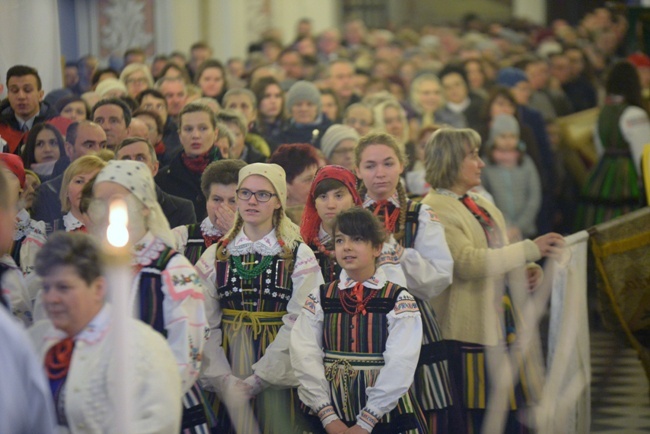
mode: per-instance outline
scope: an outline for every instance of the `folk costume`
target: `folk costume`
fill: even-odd
[[[197,264],[197,269],[209,288],[206,303],[211,333],[206,349],[206,361],[201,379],[203,386],[218,393],[217,414],[219,433],[254,432],[256,420],[262,433],[285,433],[291,431],[296,421],[297,397],[290,388],[298,385],[289,358],[289,341],[291,329],[309,293],[323,282],[317,262],[310,248],[301,241],[298,228],[283,214],[286,203],[286,180],[284,170],[276,164],[255,163],[244,167],[239,172],[239,187],[248,176],[257,175],[266,178],[273,186],[282,206],[276,213],[273,230],[261,239],[253,241],[245,234],[242,217],[237,213],[234,227],[220,242],[208,248]],[[242,417],[241,402],[232,402],[241,388],[249,388],[249,394],[256,397],[251,402],[254,417]]]
[[[291,359],[300,383],[298,392],[302,401],[311,408],[324,427],[338,418],[349,426],[358,425],[371,433],[427,433],[417,401],[412,395],[412,383],[422,343],[422,323],[417,305],[413,297],[402,287],[386,280],[385,274],[380,267],[366,282],[356,282],[343,270],[338,280],[322,285],[310,294],[293,329],[291,339]]]
[[[215,424],[214,416],[203,392],[196,381],[200,372],[204,346],[208,333],[204,302],[204,287],[194,268],[185,257],[173,249],[174,239],[166,219],[157,201],[151,173],[143,163],[131,161],[111,161],[98,174],[95,183],[114,182],[125,187],[148,210],[147,223],[148,232],[132,246],[134,277],[130,293],[130,301],[134,316],[148,324],[165,337],[175,356],[182,381],[183,403],[183,419],[181,429],[183,433],[207,433]]]
[[[196,264],[207,248],[216,243],[225,235],[217,228],[213,226],[208,216],[207,217],[199,224],[194,224],[179,226],[172,229],[175,240],[175,248],[178,252],[182,252],[187,259],[194,265]]]
[[[327,179],[333,179],[342,183],[347,189],[353,198],[355,206],[361,206],[362,201],[356,188],[357,178],[352,172],[342,166],[334,165],[328,165],[319,169],[311,186],[303,214],[300,228],[302,237],[305,243],[311,247],[318,262],[325,282],[331,282],[337,279],[341,272],[341,268],[336,261],[334,256],[332,235],[323,228],[322,221],[315,207],[315,191],[319,183]],[[406,286],[406,279],[397,259],[397,253],[392,245],[388,243],[384,244],[379,262],[389,280],[402,286]]]
[[[378,202],[366,195],[363,207],[369,209],[382,220],[388,233],[393,234],[389,241],[397,253],[396,257],[403,270],[409,290],[414,296],[422,316],[423,336],[422,347],[413,385],[414,395],[426,416],[427,428],[430,432],[447,432],[455,416],[452,412],[455,392],[449,376],[448,357],[446,345],[443,341],[436,315],[429,301],[442,294],[452,281],[453,261],[445,236],[444,229],[434,212],[426,205],[409,200],[397,192],[387,200]]]
[[[448,190],[437,189],[431,191],[422,202],[435,208],[444,226],[456,266],[454,270],[454,281],[449,289],[431,301],[439,317],[443,336],[449,347],[452,373],[461,397],[463,416],[467,424],[461,431],[469,433],[480,432],[490,397],[489,390],[495,382],[487,361],[488,351],[515,352],[519,366],[512,367],[517,373],[513,387],[499,393],[508,395],[510,412],[504,430],[508,433],[528,432],[517,416],[517,411],[535,404],[540,388],[540,371],[533,358],[519,356],[517,335],[522,332],[524,325],[518,315],[522,299],[528,295],[525,273],[525,267],[539,267],[531,262],[539,260],[541,255],[536,245],[530,240],[507,244],[505,218],[495,206],[480,196],[471,193],[460,196]],[[475,378],[485,378],[478,383]]]
[[[641,154],[650,134],[650,120],[647,114],[642,108],[625,103],[622,96],[609,95],[600,113],[594,137],[600,159],[593,170],[581,192],[581,201],[577,213],[576,230],[580,230],[615,218],[646,205],[641,174]]]

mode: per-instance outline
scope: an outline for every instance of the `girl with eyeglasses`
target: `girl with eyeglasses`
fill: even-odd
[[[217,393],[219,398],[216,408],[221,433],[255,432],[257,426],[264,433],[289,433],[296,422],[292,408],[297,402],[297,396],[289,389],[298,385],[289,358],[289,340],[291,328],[310,292],[324,282],[318,264],[311,249],[301,241],[298,227],[285,216],[287,192],[285,171],[276,164],[254,163],[240,169],[237,190],[237,211],[233,228],[218,242],[207,249],[196,266],[210,291],[206,298],[208,318],[212,332],[206,349],[207,367],[203,373],[202,384]],[[249,412],[247,400],[251,400],[253,418]]]

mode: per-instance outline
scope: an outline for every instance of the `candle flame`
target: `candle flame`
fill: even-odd
[[[109,224],[107,230],[107,240],[109,244],[115,247],[123,247],[127,245],[129,239],[129,235],[127,227],[128,219],[127,203],[122,199],[116,199],[111,202],[109,209]]]

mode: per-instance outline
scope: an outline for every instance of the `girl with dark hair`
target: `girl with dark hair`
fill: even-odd
[[[42,182],[48,181],[53,175],[56,162],[61,158],[66,158],[64,138],[56,127],[48,123],[41,123],[35,125],[30,131],[28,135],[25,147],[22,153],[22,158],[24,163],[24,167],[33,171],[38,174]]]
[[[292,326],[310,292],[323,283],[318,264],[310,248],[301,241],[299,228],[288,219],[285,213],[287,193],[285,171],[276,164],[254,163],[240,169],[237,190],[237,211],[233,228],[218,242],[209,247],[195,266],[208,287],[208,293],[206,298],[208,319],[212,332],[206,346],[206,368],[202,373],[202,384],[218,393],[219,401],[216,407],[220,433],[253,433],[257,422],[263,433],[290,433],[295,422],[295,398],[289,389],[297,383],[289,358],[289,339]],[[251,398],[253,415],[247,415],[248,402]]]
[[[357,175],[362,181],[360,193],[364,201],[363,206],[379,217],[390,236],[389,242],[396,252],[395,258],[404,271],[408,289],[415,295],[424,325],[424,337],[422,343],[422,352],[415,376],[414,387],[418,401],[426,415],[429,432],[446,432],[451,418],[452,392],[447,370],[447,356],[435,314],[428,301],[441,294],[450,284],[453,271],[453,260],[445,238],[444,229],[437,217],[428,206],[409,200],[399,178],[407,162],[394,136],[384,133],[364,135],[356,149]]]
[[[582,229],[614,218],[645,205],[644,196],[642,192],[641,159],[643,148],[650,136],[650,119],[642,107],[640,79],[634,66],[626,61],[620,61],[613,66],[609,73],[606,83],[606,102],[599,115],[596,131],[594,135],[596,146],[600,159],[590,175],[581,193],[581,203],[577,212],[575,229]]]
[[[336,279],[313,290],[307,299],[291,334],[291,360],[300,383],[298,393],[301,399],[319,417],[313,423],[315,432],[339,433],[415,433],[436,432],[427,430],[413,388],[409,388],[417,366],[421,348],[423,324],[417,303],[406,289],[387,278],[382,268],[376,266],[386,234],[380,223],[367,209],[352,208],[339,214],[332,225],[336,258],[343,269]]]
[[[273,77],[263,77],[256,82],[251,89],[255,95],[257,100],[257,120],[253,128],[253,132],[259,134],[268,142],[273,142],[285,127],[287,122],[285,114],[285,95],[278,81]]]

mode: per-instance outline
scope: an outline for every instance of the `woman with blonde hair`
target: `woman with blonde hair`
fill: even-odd
[[[107,162],[95,155],[87,155],[77,159],[70,164],[63,174],[62,184],[59,196],[62,206],[61,210],[64,214],[62,218],[55,221],[53,225],[53,230],[64,230],[68,232],[78,231],[87,232],[86,223],[86,219],[80,210],[80,205],[83,187],[92,179],[93,179],[100,170],[106,166]]]
[[[120,75],[120,79],[125,85],[129,96],[135,99],[139,93],[146,89],[153,88],[154,82],[149,68],[147,65],[140,63],[131,63],[123,69]]]

